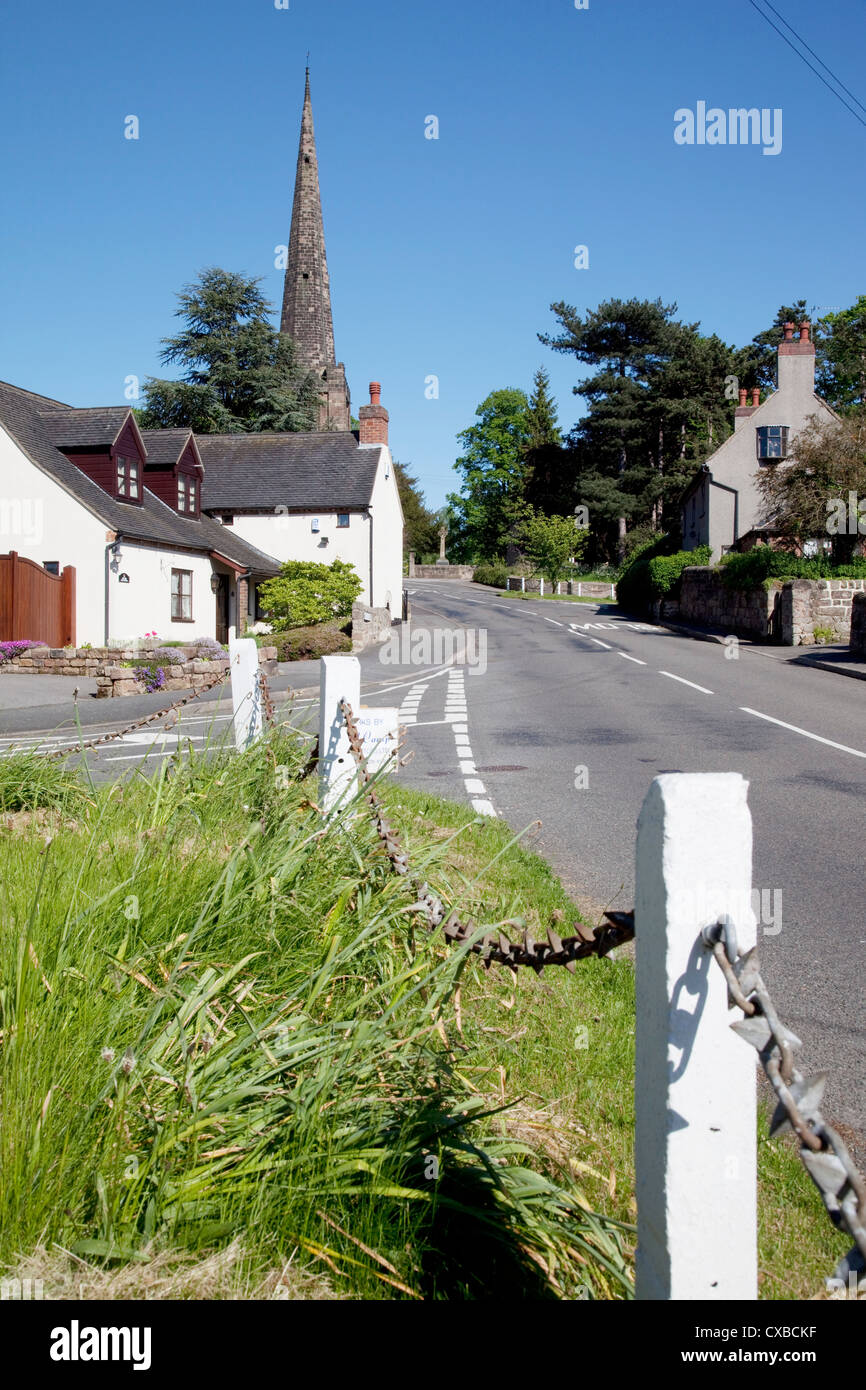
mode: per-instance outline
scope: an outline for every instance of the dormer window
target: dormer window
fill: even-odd
[[[140,495],[139,461],[118,455],[116,459],[116,488],[118,497],[133,500],[138,500]]]
[[[759,460],[768,462],[783,459],[788,456],[788,427],[782,426],[766,426],[757,428],[756,432],[757,442],[757,456]]]

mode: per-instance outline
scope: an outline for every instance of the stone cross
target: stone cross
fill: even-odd
[[[446,538],[448,533],[448,529],[446,525],[442,525],[439,529],[440,549],[440,553],[437,562],[440,565],[449,563],[447,561],[445,550]]]

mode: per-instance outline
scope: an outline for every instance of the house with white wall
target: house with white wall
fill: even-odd
[[[75,569],[75,596],[68,642],[98,646],[125,642],[153,631],[164,641],[208,636],[224,642],[230,625],[240,629],[256,585],[280,571],[278,562],[214,520],[201,507],[201,459],[190,431],[168,431],[149,436],[149,448],[129,407],[79,408],[0,382],[0,552],[11,552],[53,574]],[[0,591],[0,623],[11,624],[14,595]],[[11,630],[0,635],[46,639],[45,631],[19,632]],[[38,612],[28,620],[38,625]]]
[[[687,550],[710,544],[713,563],[730,550],[745,548],[772,535],[772,528],[765,522],[756,480],[763,469],[781,466],[791,454],[794,441],[812,416],[821,424],[838,420],[834,411],[815,391],[815,346],[811,339],[811,324],[806,320],[798,326],[786,323],[778,350],[777,388],[761,403],[758,389],[753,390],[751,404],[747,404],[747,391],[740,390],[733,434],[709,457],[684,492],[681,501],[682,546]]]
[[[370,383],[371,403],[359,410],[359,432],[332,430],[310,433],[276,433],[197,435],[196,440],[204,466],[202,506],[229,531],[280,561],[301,560],[330,564],[337,558],[353,565],[363,584],[360,600],[371,606],[389,609],[394,619],[401,616],[404,519],[388,439],[389,415],[382,405],[380,384]]]

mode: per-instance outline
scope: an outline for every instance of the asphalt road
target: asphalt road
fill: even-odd
[[[606,906],[632,907],[636,818],[652,778],[662,771],[738,771],[747,778],[754,829],[754,882],[766,903],[760,945],[766,977],[785,1021],[803,1039],[806,1068],[830,1071],[825,1109],[838,1120],[866,1130],[866,1025],[863,1018],[866,941],[861,874],[866,784],[866,684],[833,673],[799,667],[781,649],[737,644],[737,660],[727,654],[734,646],[702,641],[580,604],[495,596],[474,586],[412,581],[412,628],[476,628],[486,634],[486,671],[455,667],[457,675],[420,672],[402,709],[415,758],[399,775],[413,785],[471,801],[518,829],[543,822],[534,846],[550,861],[582,905],[594,915]],[[367,703],[396,703],[396,695],[375,695],[368,679]],[[381,667],[401,680],[407,667]]]

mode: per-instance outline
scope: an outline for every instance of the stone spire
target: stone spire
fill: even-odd
[[[298,365],[312,371],[321,382],[318,429],[350,430],[351,422],[349,394],[343,364],[336,362],[329,279],[326,255],[310,88],[309,68],[307,68],[289,247],[281,319],[281,331],[293,339]]]

